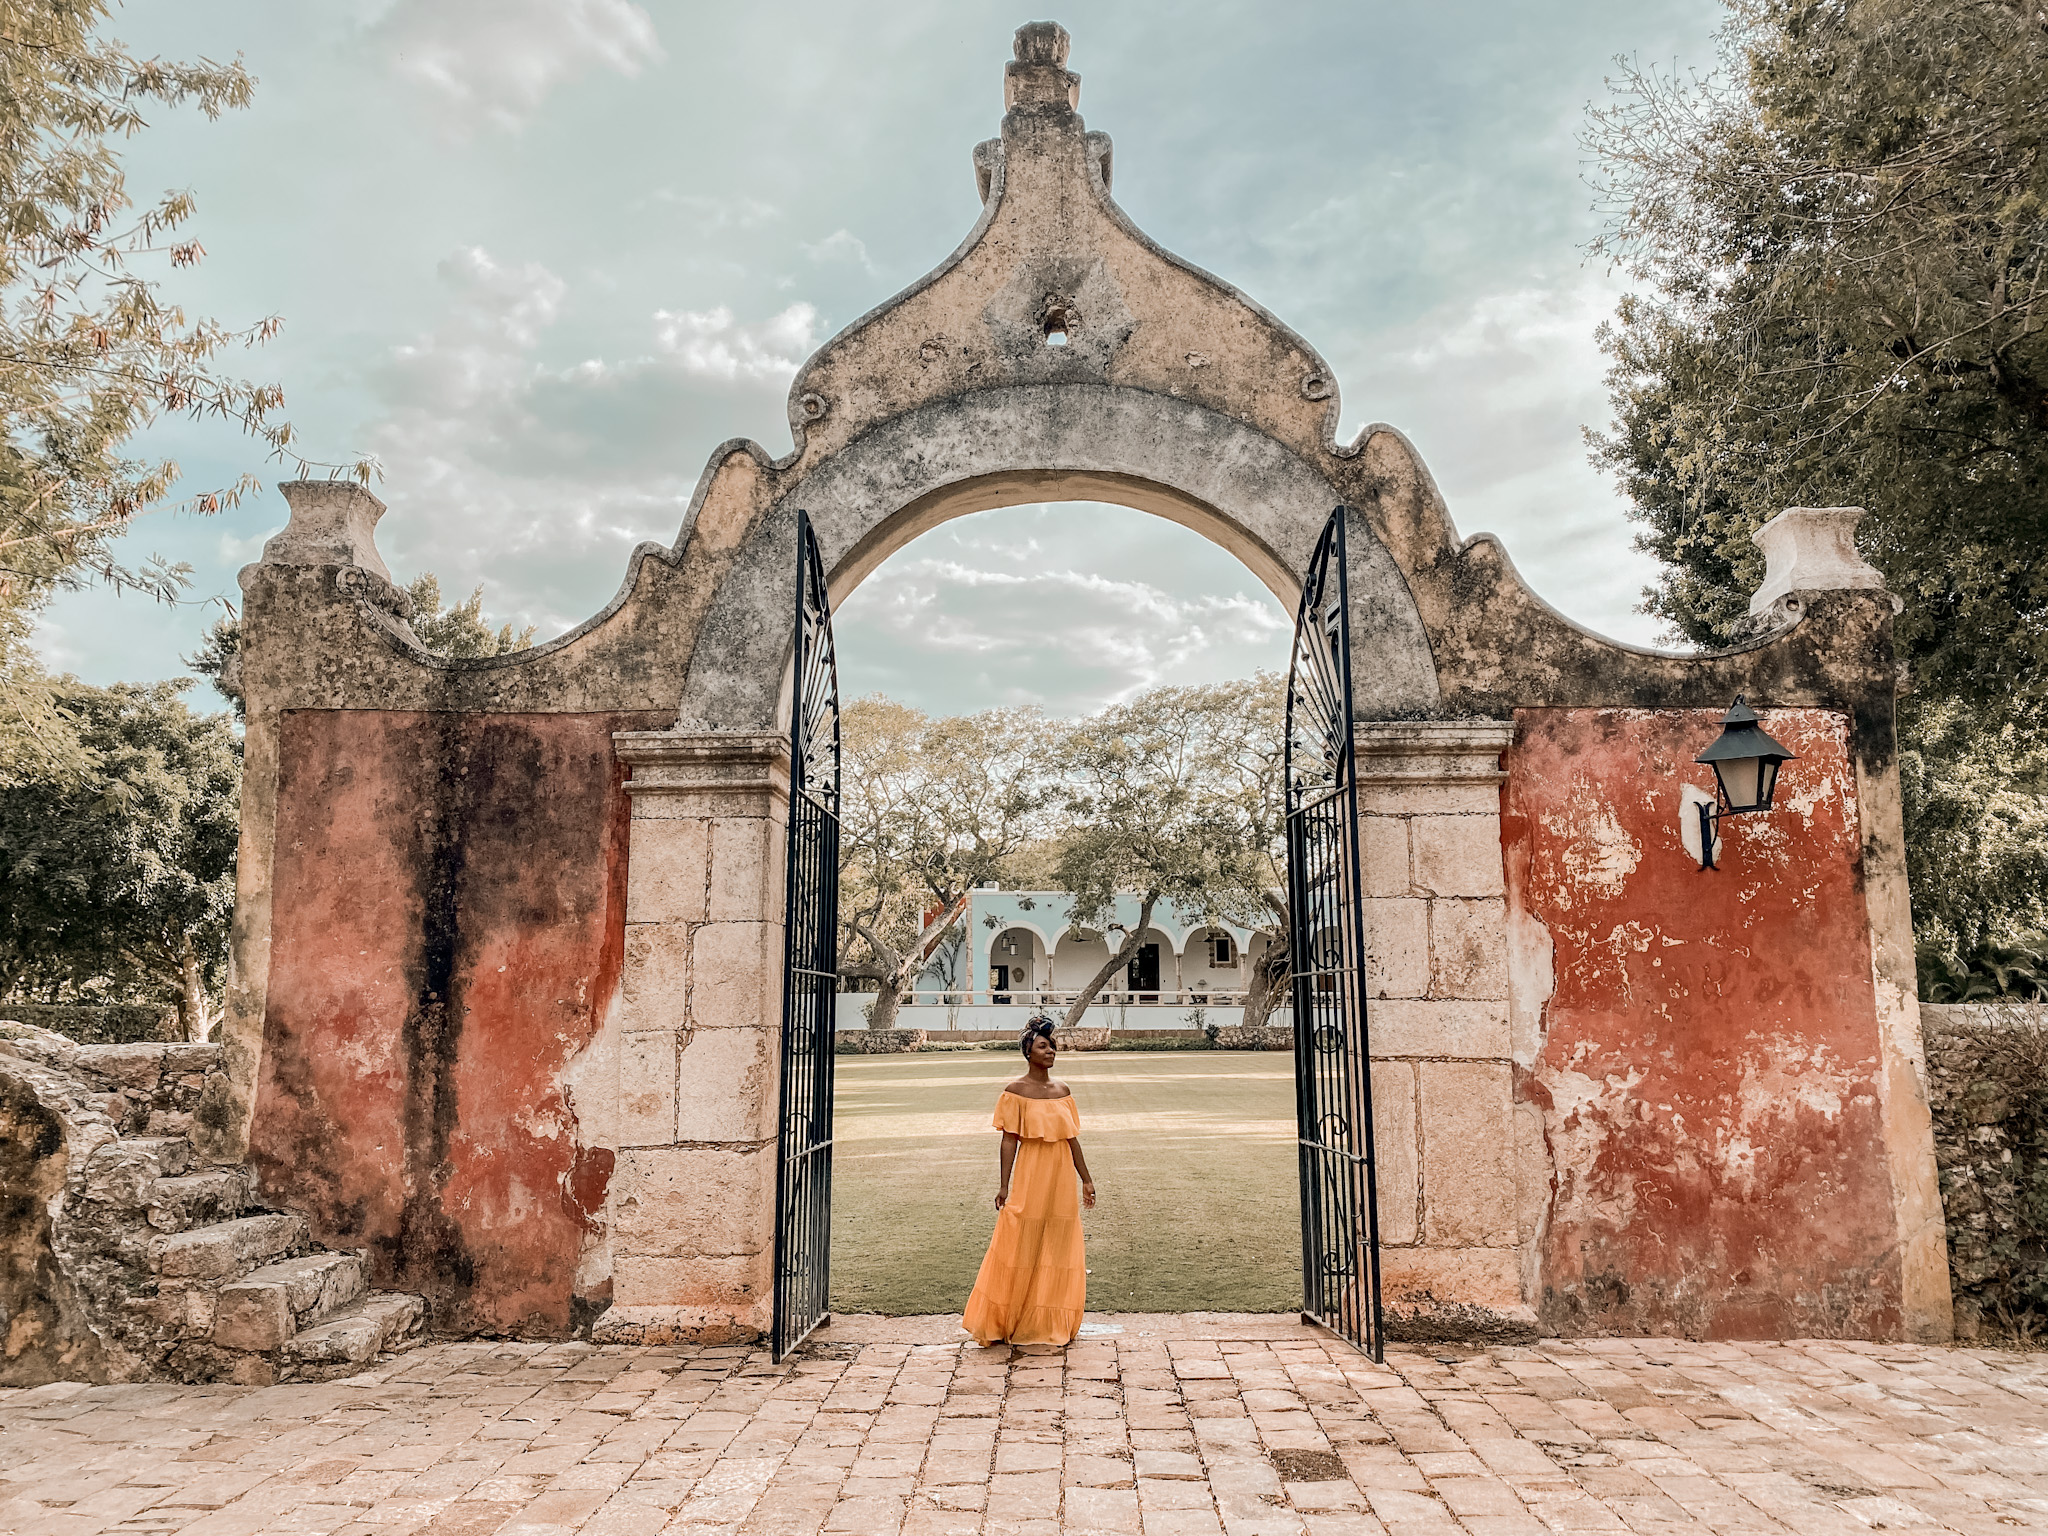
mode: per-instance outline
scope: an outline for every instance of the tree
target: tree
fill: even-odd
[[[1990,730],[1965,702],[1952,699],[1914,709],[1915,745],[1900,756],[1900,777],[1905,810],[1912,833],[1908,848],[1922,998],[1938,1002],[2003,997],[2048,1001],[2048,936],[2039,925],[2043,892],[2048,890],[2048,734],[2010,721]]]
[[[205,1040],[215,1025],[228,962],[228,932],[234,901],[241,748],[225,715],[195,715],[181,698],[185,682],[96,688],[64,678],[53,695],[86,763],[86,771],[0,786],[0,871],[9,898],[0,908],[0,992],[53,1002],[152,998],[175,1002],[188,1040]]]
[[[1587,134],[1611,220],[1595,246],[1644,284],[1603,331],[1616,427],[1592,438],[1596,460],[1617,473],[1643,528],[1638,543],[1666,566],[1645,607],[1695,643],[1724,644],[1746,632],[1746,604],[1762,573],[1749,533],[1785,505],[1863,505],[1865,550],[1906,604],[1895,633],[1914,684],[1900,711],[1918,936],[1950,958],[2048,924],[2048,817],[1995,810],[1981,792],[1967,814],[1952,786],[1983,782],[1986,764],[2040,764],[2048,742],[2048,302],[2048,25],[2038,8],[2002,0],[1732,0],[1718,75],[1684,82],[1629,68]],[[2002,849],[1989,863],[1957,854],[1963,843]],[[1986,815],[2000,828],[1966,832],[1961,822]]]
[[[51,729],[62,734],[66,747],[0,784],[0,877],[8,898],[0,910],[0,994],[52,1002],[164,1000],[176,1005],[188,1039],[206,1039],[216,1024],[229,961],[228,937],[234,902],[241,748],[227,714],[199,715],[182,698],[189,681],[96,688],[67,677],[50,682]],[[435,579],[429,573],[409,587],[423,638],[445,654],[480,655],[530,645],[533,630],[490,629],[477,596],[444,613]],[[239,622],[230,616],[214,625],[192,666],[242,707],[231,686],[231,664],[239,648]]]
[[[875,982],[878,996],[867,1012],[870,1029],[893,1028],[902,989],[904,957],[920,926],[915,920],[923,892],[911,877],[905,839],[906,804],[915,769],[915,742],[928,720],[920,712],[877,695],[851,701],[841,713],[842,774],[838,967],[844,980]],[[869,957],[863,961],[852,953],[855,944],[865,944]]]
[[[1278,739],[1274,679],[1267,674],[1249,684],[1157,688],[1073,724],[1059,743],[1057,763],[1071,824],[1059,839],[1056,867],[1060,885],[1071,895],[1071,921],[1077,926],[1106,927],[1119,893],[1138,894],[1139,918],[1067,1009],[1064,1024],[1075,1026],[1118,968],[1128,965],[1162,900],[1211,921],[1285,915],[1267,896],[1276,879],[1277,775]]]
[[[432,573],[424,573],[405,588],[411,606],[410,625],[424,648],[452,658],[488,657],[530,648],[538,627],[530,625],[515,633],[509,621],[494,631],[482,617],[482,584],[477,586],[466,601],[444,611],[438,578]]]
[[[126,456],[133,435],[164,415],[227,422],[303,474],[313,467],[295,453],[278,386],[235,379],[216,366],[223,351],[257,345],[277,333],[274,316],[238,328],[189,316],[163,298],[149,271],[195,266],[204,248],[180,233],[197,206],[190,192],[173,192],[135,214],[112,143],[144,130],[148,105],[194,105],[210,119],[248,104],[254,82],[239,62],[140,60],[97,32],[109,14],[108,0],[0,0],[0,409],[6,416],[0,439],[0,782],[34,762],[78,772],[84,764],[57,714],[55,690],[26,643],[36,615],[56,591],[96,581],[169,599],[183,587],[186,570],[153,557],[136,567],[117,559],[116,544],[138,515],[166,501],[180,474],[175,462]],[[254,483],[248,475],[235,485],[202,491],[187,502],[196,512],[218,512]]]
[[[876,984],[878,995],[869,1012],[870,1028],[892,1027],[905,981],[905,960],[923,928],[923,914],[934,905],[944,910],[970,888],[1008,877],[1018,856],[1045,831],[1043,813],[1051,802],[1047,741],[1059,732],[1032,709],[1001,709],[939,720],[878,695],[853,701],[842,713],[843,785],[841,823],[841,975]]]
[[[1287,998],[1291,972],[1291,920],[1285,874],[1285,815],[1284,746],[1286,679],[1277,672],[1261,672],[1249,678],[1196,689],[1196,701],[1207,720],[1204,780],[1212,802],[1208,815],[1227,821],[1246,855],[1242,886],[1221,892],[1220,916],[1253,930],[1267,941],[1263,955],[1250,965],[1242,1022],[1249,1028],[1263,1027],[1274,1008]]]
[[[411,627],[424,648],[445,656],[465,658],[491,656],[530,648],[538,627],[529,625],[515,634],[510,622],[493,631],[482,615],[482,587],[480,583],[465,602],[444,611],[438,578],[432,573],[423,573],[406,587]],[[183,660],[195,674],[207,678],[230,705],[239,721],[246,713],[235,670],[241,642],[241,620],[232,612],[218,619],[207,631],[197,652]]]

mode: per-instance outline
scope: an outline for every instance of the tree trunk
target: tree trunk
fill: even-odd
[[[1291,981],[1291,912],[1289,903],[1268,891],[1264,899],[1278,921],[1261,930],[1269,940],[1266,952],[1250,976],[1241,1024],[1248,1029],[1266,1027],[1272,1011],[1289,993]]]
[[[180,1011],[186,1040],[203,1044],[210,1038],[214,1022],[193,938],[189,932],[182,936],[180,956]]]
[[[872,973],[878,984],[876,1000],[867,1012],[867,1027],[871,1030],[885,1030],[894,1028],[901,1000],[903,955],[878,937],[867,924],[855,919],[851,925],[870,947],[879,963]]]
[[[880,983],[876,998],[867,1015],[867,1026],[870,1030],[881,1031],[895,1028],[901,1001],[901,986],[892,978],[885,978]]]
[[[1291,976],[1286,934],[1263,930],[1271,941],[1266,954],[1252,970],[1243,1011],[1242,1025],[1247,1029],[1264,1029],[1272,1012],[1286,997]]]
[[[1077,1025],[1087,1009],[1119,966],[1126,965],[1139,946],[1160,894],[1157,890],[1147,891],[1142,900],[1138,923],[1134,925],[1119,948],[1079,993],[1063,1018],[1062,1027],[1071,1029]]]

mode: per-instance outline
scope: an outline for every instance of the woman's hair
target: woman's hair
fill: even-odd
[[[1040,1014],[1028,1019],[1019,1039],[1020,1053],[1029,1061],[1035,1039],[1040,1036],[1056,1042],[1054,1021],[1049,1015]]]

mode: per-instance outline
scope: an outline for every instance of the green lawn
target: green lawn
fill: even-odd
[[[1102,1053],[1065,1055],[1054,1071],[1076,1094],[1100,1205],[1086,1216],[1090,1309],[1116,1311],[1292,1311],[1301,1303],[1292,1059],[1281,1053]],[[996,1097],[1023,1068],[1018,1056],[978,1053],[837,1058],[832,1293],[835,1311],[913,1314],[960,1310],[992,1231],[999,1135],[989,1124]]]

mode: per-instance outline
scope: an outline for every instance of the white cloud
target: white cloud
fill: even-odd
[[[797,365],[811,350],[818,319],[814,307],[801,302],[759,322],[741,322],[727,309],[655,312],[645,354],[560,365],[545,357],[550,333],[571,299],[568,283],[540,262],[505,262],[480,247],[464,247],[436,267],[448,297],[439,325],[392,348],[370,382],[386,408],[368,427],[364,441],[386,469],[380,491],[392,509],[379,528],[380,546],[400,578],[433,569],[453,591],[485,581],[487,613],[555,633],[584,621],[614,591],[635,543],[673,540],[709,447],[733,435],[769,436],[783,421],[782,401]]]
[[[1634,549],[1625,507],[1611,480],[1590,463],[1581,428],[1608,420],[1604,357],[1594,337],[1598,324],[1612,313],[1622,288],[1600,272],[1582,271],[1479,295],[1459,306],[1437,311],[1388,338],[1363,381],[1347,381],[1347,413],[1391,420],[1413,438],[1443,490],[1460,533],[1495,532],[1536,593],[1588,628],[1638,644],[1656,641],[1656,622],[1635,611],[1642,587],[1656,576],[1655,562]]]
[[[656,343],[663,353],[675,359],[687,373],[707,379],[788,380],[815,346],[817,312],[811,304],[799,301],[772,317],[752,325],[739,324],[725,305],[706,311],[656,311]]]
[[[852,694],[879,690],[934,712],[969,711],[998,704],[1034,703],[1060,715],[1087,712],[1160,684],[1204,681],[1284,666],[1292,621],[1234,557],[1189,531],[1135,510],[1086,503],[1001,509],[956,520],[924,536],[887,561],[844,601],[836,618],[842,686]]]
[[[877,270],[870,257],[865,243],[843,226],[819,243],[800,242],[805,253],[813,262],[824,264],[839,262],[853,262],[872,275]]]
[[[427,90],[460,130],[480,122],[511,131],[521,126],[556,87],[597,67],[630,77],[663,56],[652,19],[642,7],[627,0],[402,0],[377,23],[376,31],[395,72]]]

